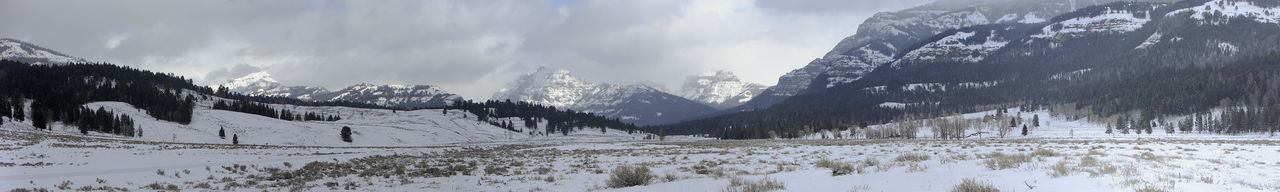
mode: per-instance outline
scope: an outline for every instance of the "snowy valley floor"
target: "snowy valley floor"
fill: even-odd
[[[1280,141],[1233,139],[1026,139],[941,141],[937,140],[785,140],[634,142],[545,142],[541,144],[470,144],[435,147],[308,147],[244,146],[140,142],[0,130],[0,186],[5,192],[16,189],[149,191],[154,190],[218,191],[320,191],[343,190],[370,191],[735,191],[750,187],[779,188],[783,191],[948,191],[967,178],[1006,191],[1280,191]],[[611,171],[619,165],[648,166],[653,176],[647,185],[613,188],[608,186]],[[848,173],[833,177],[833,168]]]

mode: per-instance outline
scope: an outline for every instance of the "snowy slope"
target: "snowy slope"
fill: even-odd
[[[321,121],[288,121],[256,115],[229,111],[208,109],[212,100],[204,100],[199,103],[194,112],[192,122],[187,125],[158,120],[147,115],[145,111],[121,102],[101,102],[89,103],[84,106],[95,109],[100,108],[119,114],[126,115],[134,119],[136,128],[142,130],[142,135],[137,137],[122,137],[97,133],[91,133],[96,136],[145,141],[192,143],[231,144],[233,135],[238,137],[240,144],[296,146],[419,146],[456,144],[553,140],[617,141],[644,138],[644,133],[628,134],[624,131],[613,129],[601,133],[599,128],[585,128],[566,136],[558,134],[543,135],[540,130],[531,130],[517,126],[522,132],[515,132],[477,121],[473,115],[454,110],[445,115],[439,110],[398,111],[341,107],[313,107],[282,105],[272,105],[273,108],[341,116],[342,120],[333,122]],[[77,127],[55,123],[51,126],[55,134],[79,135]],[[17,130],[32,130],[29,119],[21,124],[11,121],[5,122],[4,129]],[[353,131],[353,143],[340,141],[339,132],[342,127],[351,127]],[[226,139],[218,137],[219,128],[226,130]]]
[[[83,59],[70,56],[32,44],[14,39],[0,38],[0,59],[15,60],[39,65],[40,64],[55,64],[78,63],[88,62]]]
[[[710,113],[716,111],[712,107],[678,96],[673,95],[643,84],[623,85],[590,82],[573,76],[569,71],[540,68],[537,71],[520,76],[517,80],[495,93],[492,99],[497,100],[505,100],[526,102],[591,113],[611,118],[617,118],[624,122],[648,125],[672,123]]]
[[[975,0],[973,1],[939,1],[926,5],[901,11],[878,13],[860,24],[856,32],[844,39],[823,57],[813,60],[803,67],[792,71],[780,77],[777,84],[764,91],[751,102],[744,104],[741,110],[747,110],[766,107],[791,96],[803,93],[811,89],[824,89],[856,81],[881,66],[890,64],[899,58],[913,46],[930,37],[949,30],[979,25],[998,24],[1027,24],[1044,22],[1048,18],[1074,10],[1076,2],[1055,0]],[[1115,0],[1099,0],[1088,3],[1078,2],[1083,6],[1113,2]],[[993,43],[989,48],[995,47]]]
[[[1200,24],[1215,25],[1220,25],[1228,23],[1233,19],[1240,18],[1247,19],[1263,23],[1270,23],[1275,24],[1280,23],[1280,7],[1273,1],[1269,2],[1270,5],[1263,5],[1263,1],[1259,2],[1249,1],[1227,0],[1213,0],[1198,6],[1178,10],[1165,14],[1168,16],[1185,15],[1193,19],[1199,20]]]
[[[1116,10],[1108,10],[1102,14],[1097,16],[1072,18],[1067,20],[1054,23],[1045,27],[1038,33],[1031,36],[1035,38],[1059,38],[1076,37],[1089,34],[1110,33],[1124,33],[1131,32],[1143,27],[1147,22],[1151,21],[1151,17],[1150,10],[1142,11]]]
[[[972,63],[981,61],[993,53],[1002,48],[1011,41],[1010,37],[1001,36],[1000,32],[996,30],[981,30],[977,31],[956,31],[936,41],[930,42],[919,48],[909,51],[900,59],[890,65],[895,68],[904,68],[908,63],[927,62],[943,62]]]
[[[285,86],[275,80],[267,72],[263,71],[247,75],[243,77],[231,80],[219,86],[226,87],[231,91],[248,95],[259,96],[285,97],[317,101],[347,101],[365,103],[391,107],[408,108],[436,107],[450,104],[454,101],[463,99],[460,96],[450,93],[435,86],[425,85],[386,85],[358,84],[336,91],[330,91],[321,87],[297,86]]]
[[[720,109],[730,108],[739,105],[748,101],[768,87],[762,85],[740,81],[732,72],[726,71],[719,71],[711,73],[706,73],[687,77],[682,87],[682,91],[680,96],[695,101]]]

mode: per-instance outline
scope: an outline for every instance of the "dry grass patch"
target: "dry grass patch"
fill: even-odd
[[[964,178],[961,183],[953,187],[950,191],[953,192],[999,192],[1000,190],[996,188],[991,184],[984,182],[980,182],[975,179],[971,178]]]
[[[823,168],[827,168],[832,170],[832,176],[838,176],[852,174],[860,174],[865,173],[864,168],[853,163],[849,162],[844,162],[827,159],[823,158],[815,162],[815,166]]]
[[[1066,176],[1069,176],[1071,173],[1071,168],[1066,164],[1069,164],[1065,161],[1059,161],[1059,162],[1051,167],[1049,168],[1051,169],[1050,176],[1054,178]]]
[[[1013,168],[1018,168],[1024,163],[1031,162],[1033,158],[1031,155],[1021,154],[1007,155],[998,152],[994,152],[987,155],[987,159],[983,161],[984,165],[988,168],[994,170],[999,170]]]
[[[726,187],[723,191],[726,192],[763,192],[772,191],[785,190],[785,186],[782,182],[775,179],[768,178],[764,178],[759,180],[747,180],[740,178],[735,177],[730,180],[730,185]]]
[[[930,156],[926,154],[913,153],[909,153],[907,154],[903,154],[896,157],[894,161],[901,162],[915,162],[926,161],[930,159]]]

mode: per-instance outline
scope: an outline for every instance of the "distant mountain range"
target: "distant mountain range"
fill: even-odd
[[[652,125],[672,123],[693,118],[716,111],[716,109],[698,102],[664,92],[644,84],[626,85],[620,85],[604,83],[594,83],[575,77],[568,70],[556,70],[540,67],[537,71],[523,75],[513,82],[493,95],[492,100],[506,100],[526,102],[591,113],[639,125]]]
[[[34,64],[55,64],[78,63],[83,63],[87,62],[86,60],[61,53],[32,44],[14,39],[4,38],[0,38],[0,58],[24,62]]]
[[[248,95],[292,98],[315,101],[345,101],[371,104],[388,107],[408,109],[445,106],[462,99],[461,97],[430,85],[384,85],[362,84],[353,85],[337,91],[330,91],[321,87],[297,86],[284,86],[271,77],[266,71],[249,74],[240,78],[234,79],[220,85],[234,92]]]

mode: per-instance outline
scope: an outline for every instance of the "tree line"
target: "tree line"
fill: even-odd
[[[224,101],[217,101],[212,107],[212,109],[219,110],[235,111],[238,112],[252,114],[279,119],[287,121],[337,121],[342,119],[336,115],[328,115],[312,112],[300,113],[285,109],[275,109],[266,104],[241,100],[234,100],[229,104]]]
[[[635,124],[621,122],[617,119],[606,118],[589,113],[571,110],[560,110],[553,107],[524,102],[500,101],[493,100],[481,102],[467,101],[457,101],[441,110],[444,114],[449,110],[461,110],[476,116],[477,120],[518,132],[524,129],[516,129],[516,125],[523,124],[524,128],[532,130],[539,129],[538,125],[540,121],[546,121],[546,126],[540,128],[547,134],[556,133],[567,135],[571,132],[589,127],[598,128],[603,132],[609,128],[620,129],[632,134],[640,130]],[[497,120],[504,118],[518,118],[517,122]]]

